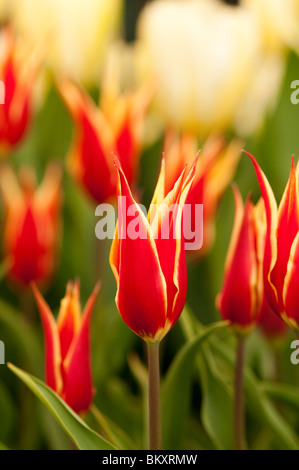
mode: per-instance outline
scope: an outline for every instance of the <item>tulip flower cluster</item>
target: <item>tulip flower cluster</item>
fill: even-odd
[[[149,449],[154,451],[169,447],[244,449],[269,443],[269,447],[298,448],[298,417],[288,413],[288,407],[297,408],[296,389],[270,383],[270,375],[281,358],[274,357],[289,330],[299,335],[299,168],[293,157],[289,179],[279,205],[259,162],[249,153],[238,168],[244,145],[259,145],[259,139],[243,140],[260,128],[280,87],[287,58],[286,49],[299,50],[299,18],[295,0],[223,2],[219,0],[167,0],[143,1],[144,6],[134,25],[135,43],[110,42],[120,18],[123,0],[109,2],[102,0],[42,0],[32,21],[33,0],[0,0],[0,146],[1,246],[0,341],[2,366],[7,333],[7,361],[21,358],[25,371],[8,362],[8,367],[43,401],[78,448],[107,450],[142,448],[144,434],[149,438]],[[20,422],[20,435],[27,432],[25,419],[15,419],[14,406],[19,396],[14,382],[6,383],[0,379],[0,447],[14,447],[9,441],[13,422]],[[253,163],[252,180],[258,180],[261,196],[257,201],[250,192],[244,201],[242,191],[243,165]],[[60,436],[52,424],[42,433],[28,433],[28,446],[56,444]],[[221,230],[232,215],[232,229],[223,269],[217,243],[226,241],[226,230]],[[40,89],[46,98],[29,135],[34,114],[34,98]],[[246,357],[247,339],[252,334],[254,357],[258,378]],[[132,352],[135,342],[147,350],[147,369]],[[124,382],[128,375],[142,387],[142,398]],[[146,420],[136,405],[146,396],[148,403]],[[190,402],[194,378],[201,398]],[[162,341],[166,354],[162,356],[163,386],[161,395],[160,350]],[[33,375],[42,376],[40,358],[44,356],[44,383]],[[32,427],[39,425],[32,402]],[[63,179],[64,165],[75,184]],[[223,198],[232,179],[232,198]],[[246,418],[258,436],[247,433]],[[23,401],[21,417],[27,417],[27,402]],[[102,284],[101,308],[95,308]],[[138,428],[144,420],[148,426],[146,434]],[[103,232],[114,241],[102,244]],[[85,291],[88,295],[84,309],[80,303]],[[291,71],[297,60],[293,53],[290,59]],[[219,311],[220,322],[209,321]],[[281,409],[271,399],[285,401]],[[152,196],[148,212],[143,205]],[[102,218],[95,228],[94,216]],[[43,62],[36,51],[43,49]],[[67,289],[61,296],[61,282]],[[251,400],[243,399],[249,391]]]

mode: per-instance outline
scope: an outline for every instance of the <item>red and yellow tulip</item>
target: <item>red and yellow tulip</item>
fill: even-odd
[[[271,187],[265,175],[256,161],[253,156],[248,154],[253,162],[264,201],[265,205],[267,225],[265,244],[264,265],[263,264],[265,294],[272,309],[292,328],[299,330],[299,293],[298,289],[299,269],[299,207],[298,184],[298,169],[295,168],[294,157],[292,161],[290,176],[280,203],[278,207]]]
[[[34,171],[28,167],[24,167],[20,170],[18,179],[12,168],[7,165],[0,170],[0,188],[4,204],[4,226],[3,247],[4,255],[9,261],[10,268],[8,274],[9,280],[20,287],[28,287],[32,281],[42,284],[47,284],[53,275],[57,262],[61,223],[61,210],[62,198],[61,183],[62,171],[60,165],[54,164],[48,165],[43,181],[38,188],[36,184]]]
[[[146,111],[152,94],[147,90],[143,89],[135,93],[120,94],[112,87],[104,87],[100,105],[96,106],[86,92],[70,80],[62,80],[59,84],[60,93],[71,115],[76,127],[74,140],[68,158],[68,165],[70,172],[75,180],[96,203],[100,204],[116,196],[116,177],[113,162],[113,153],[118,155],[127,178],[131,185],[135,185],[138,172],[138,166],[142,141],[142,132]]]
[[[112,246],[110,256],[110,262],[117,284],[116,304],[122,317],[128,326],[138,335],[148,343],[155,343],[161,341],[177,321],[183,309],[186,297],[187,285],[186,260],[182,227],[183,208],[195,176],[196,166],[195,161],[187,175],[185,168],[170,192],[165,193],[165,160],[163,159],[159,178],[147,219],[133,197],[123,170],[119,162],[115,163],[118,175],[118,226]],[[138,228],[139,234],[134,234],[133,227]],[[171,207],[176,207],[172,212]]]
[[[223,138],[219,136],[211,136],[206,143],[200,154],[195,179],[188,195],[186,203],[193,206],[196,204],[203,204],[203,246],[199,249],[189,253],[192,255],[196,254],[200,256],[206,255],[212,247],[215,236],[215,217],[220,200],[222,196],[233,176],[240,158],[242,146],[241,142],[237,140],[232,141],[226,146]],[[166,167],[166,191],[170,191],[185,165],[196,152],[197,144],[196,138],[190,134],[184,134],[180,138],[168,131],[165,141]],[[195,221],[193,220],[192,226],[195,227]],[[191,211],[194,218],[195,212]]]
[[[262,266],[265,228],[264,211],[262,200],[255,206],[248,197],[244,207],[240,193],[236,186],[233,186],[235,201],[235,214],[233,230],[225,264],[223,287],[218,295],[216,301],[217,307],[224,319],[230,321],[233,328],[239,332],[246,333],[252,329],[258,322],[262,304],[263,292]]]
[[[43,326],[45,342],[45,361],[46,383],[50,387],[77,413],[87,412],[91,405],[93,399],[94,393],[92,382],[91,363],[90,340],[90,326],[92,314],[100,286],[98,284],[89,299],[82,315],[80,303],[80,287],[78,282],[72,283],[70,282],[67,287],[66,294],[61,303],[58,317],[56,321],[48,305],[34,283],[33,288]]]
[[[31,55],[21,47],[12,28],[8,26],[2,30],[0,37],[1,52],[0,67],[0,79],[4,86],[4,104],[0,104],[0,155],[4,155],[8,153],[22,140],[26,133],[31,122],[33,110],[33,90],[38,69],[38,64],[35,56],[31,52]]]

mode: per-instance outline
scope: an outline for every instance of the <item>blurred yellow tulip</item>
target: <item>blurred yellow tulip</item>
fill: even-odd
[[[156,0],[148,5],[143,11],[138,26],[138,52],[137,66],[140,78],[144,79],[148,75],[155,76],[159,84],[156,103],[156,108],[166,122],[186,130],[206,135],[212,131],[221,132],[232,127],[244,136],[256,130],[261,124],[269,105],[276,97],[284,70],[284,56],[276,51],[266,49],[257,18],[250,9],[239,6],[229,6],[216,0]]]
[[[69,75],[73,78],[88,85],[98,82],[107,46],[114,37],[121,17],[122,5],[122,0],[107,1],[103,0],[88,0],[88,2],[80,0],[21,0],[9,0],[9,7],[10,15],[20,32],[24,33],[34,43],[44,43],[49,49],[49,65],[57,72]]]

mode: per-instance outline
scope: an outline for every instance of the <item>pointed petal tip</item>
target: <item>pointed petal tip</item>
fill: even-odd
[[[96,284],[92,294],[96,296],[98,296],[99,293],[101,289],[102,285],[102,281],[98,280]]]
[[[119,157],[115,154],[117,153],[112,152],[111,153],[113,157],[113,162],[114,166],[117,170],[121,170],[122,172],[122,167]]]

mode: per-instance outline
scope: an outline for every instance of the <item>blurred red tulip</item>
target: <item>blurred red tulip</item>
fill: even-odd
[[[60,214],[62,199],[61,185],[62,171],[60,165],[52,163],[48,166],[43,181],[40,186],[36,188],[35,173],[30,167],[23,167],[19,173],[19,182],[11,166],[3,166],[0,171],[0,189],[4,203],[4,233],[3,242],[4,256],[9,259],[10,265],[8,276],[10,280],[19,287],[28,287],[32,281],[44,285],[50,281],[57,263],[58,251],[60,238],[61,218]]]
[[[50,387],[77,413],[87,412],[91,405],[94,394],[94,390],[92,385],[90,339],[90,329],[91,317],[100,286],[97,285],[87,303],[83,314],[81,313],[80,298],[80,287],[78,282],[68,284],[65,298],[62,300],[57,321],[56,322],[48,305],[35,285],[33,283],[33,289],[43,325],[45,342],[45,359],[46,383]]]
[[[242,144],[239,140],[233,140],[226,146],[223,138],[217,136],[212,136],[206,143],[199,157],[195,179],[191,189],[188,195],[186,203],[193,206],[196,204],[203,204],[203,245],[197,250],[190,251],[189,254],[194,256],[194,254],[201,257],[207,255],[213,244],[215,236],[215,218],[217,209],[221,198],[232,178],[235,172],[241,154]],[[166,136],[164,148],[166,155],[166,192],[170,191],[185,165],[196,152],[197,142],[195,137],[190,134],[185,134],[179,139],[173,132],[168,132]],[[196,213],[192,210],[191,213],[194,219]],[[195,226],[194,220],[191,226]]]
[[[292,328],[298,330],[299,328],[299,292],[298,288],[299,272],[299,207],[298,184],[297,180],[299,171],[295,169],[294,158],[292,160],[290,176],[280,203],[278,207],[271,187],[266,177],[259,166],[254,157],[248,154],[253,162],[264,201],[266,210],[267,228],[265,246],[264,267],[264,286],[267,299],[272,309]]]
[[[31,52],[25,51],[21,44],[17,39],[12,27],[8,26],[3,28],[0,34],[0,45],[1,49],[0,68],[0,79],[4,88],[4,104],[0,104],[0,155],[5,155],[11,151],[24,137],[32,119],[33,90],[38,69],[38,64],[37,57]]]
[[[165,190],[165,162],[163,158],[160,175],[147,219],[133,197],[123,170],[119,162],[115,162],[118,174],[118,226],[112,246],[110,256],[110,262],[117,284],[116,303],[123,319],[131,329],[148,343],[160,342],[177,321],[183,309],[186,297],[187,285],[186,260],[182,230],[182,221],[184,205],[194,179],[196,169],[195,162],[186,176],[186,167],[171,191],[166,195]],[[138,234],[133,230],[138,229]]]
[[[258,321],[262,304],[263,290],[262,267],[264,240],[264,230],[265,224],[262,200],[255,207],[249,198],[248,198],[244,208],[240,192],[234,184],[233,188],[235,200],[235,212],[234,225],[229,248],[226,259],[223,285],[221,291],[218,295],[216,301],[217,307],[224,319],[230,321],[234,329],[239,332],[246,333],[254,327]]]
[[[74,178],[96,203],[100,204],[115,197],[117,181],[113,164],[113,153],[118,155],[124,171],[130,185],[135,185],[138,172],[140,152],[142,144],[142,133],[146,112],[152,97],[152,92],[146,87],[135,93],[120,94],[107,86],[103,87],[100,106],[96,106],[86,92],[73,82],[65,79],[59,82],[59,91],[74,121],[76,129],[74,141],[68,156],[68,165],[70,172]]]

